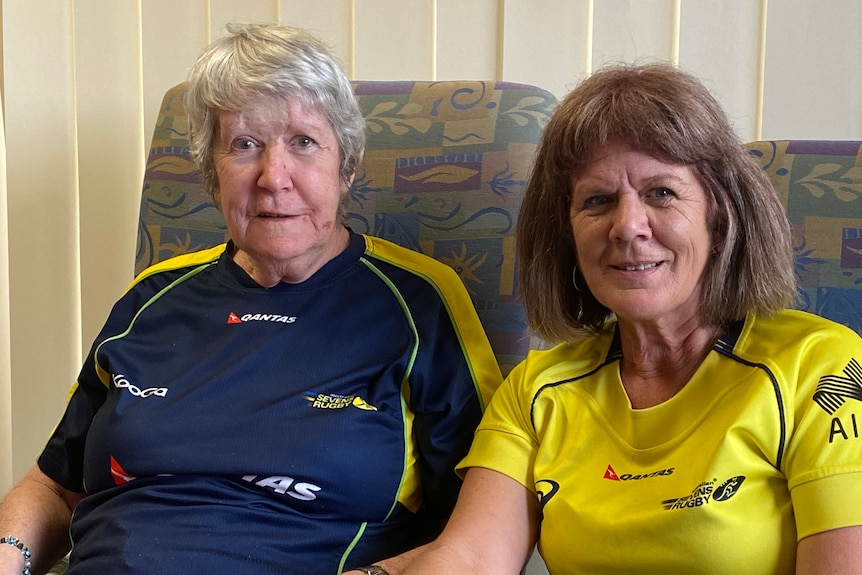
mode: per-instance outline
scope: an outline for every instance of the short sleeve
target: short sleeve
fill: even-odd
[[[533,472],[539,444],[536,433],[531,422],[530,406],[532,395],[529,390],[528,359],[515,367],[494,396],[478,428],[469,453],[458,466],[458,472],[463,474],[468,467],[483,467],[502,473],[524,485],[529,491],[535,491]]]
[[[795,393],[792,409],[793,422],[784,465],[792,500],[799,538],[832,529],[862,524],[862,499],[858,495],[862,485],[862,403],[862,339],[853,331],[837,324],[828,324],[806,339],[800,348]]]

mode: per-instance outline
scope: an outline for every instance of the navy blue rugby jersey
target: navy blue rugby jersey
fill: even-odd
[[[159,574],[163,573],[334,574],[401,552],[433,536],[453,506],[460,485],[453,467],[467,452],[485,404],[502,377],[465,288],[450,267],[380,239],[353,234],[348,248],[305,282],[262,288],[234,263],[223,246],[169,260],[142,273],[115,306],[83,366],[63,418],[39,460],[40,469],[68,489],[89,493],[74,512],[71,528],[73,546],[71,575],[82,573]]]

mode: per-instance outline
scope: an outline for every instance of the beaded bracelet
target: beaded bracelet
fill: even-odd
[[[7,544],[14,547],[20,551],[24,559],[24,566],[21,575],[31,575],[31,552],[23,543],[13,536],[7,536],[5,537],[0,537],[0,544]]]

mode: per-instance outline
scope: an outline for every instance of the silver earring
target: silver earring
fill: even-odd
[[[572,272],[572,283],[574,287],[577,292],[581,293],[582,291],[577,282],[577,276],[576,278],[577,270],[577,266],[575,265]]]

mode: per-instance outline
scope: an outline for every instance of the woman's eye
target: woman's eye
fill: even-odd
[[[594,195],[586,198],[584,202],[584,206],[588,208],[591,207],[601,207],[606,205],[610,203],[610,197],[606,195]]]
[[[239,150],[248,150],[254,148],[255,144],[252,140],[245,138],[239,139],[234,142],[233,147]]]
[[[675,196],[675,193],[671,190],[667,188],[663,187],[659,187],[653,189],[649,191],[647,195],[654,198],[661,199],[670,198]]]
[[[294,141],[298,147],[302,148],[306,148],[312,145],[314,142],[312,139],[306,136],[297,136]]]

